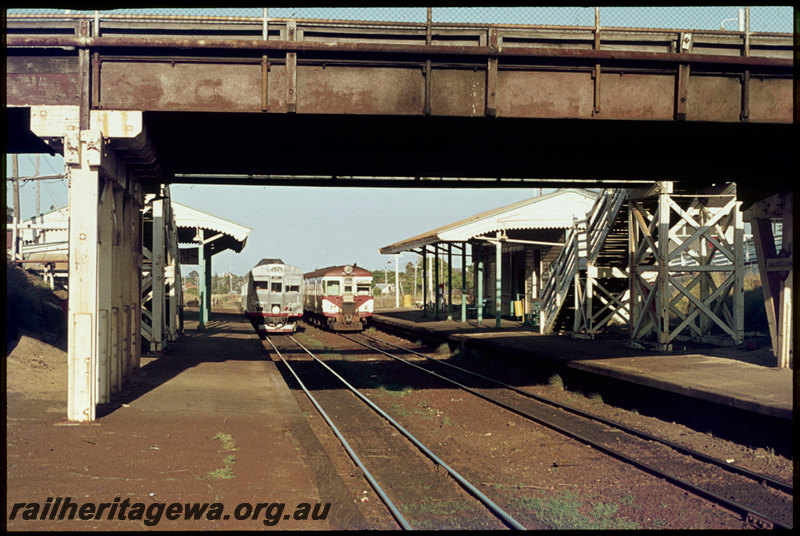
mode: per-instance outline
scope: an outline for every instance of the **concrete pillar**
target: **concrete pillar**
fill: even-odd
[[[86,140],[81,140],[78,132],[68,134],[65,150],[65,158],[69,166],[70,185],[69,190],[69,212],[70,216],[69,239],[70,246],[68,283],[69,287],[68,308],[68,389],[67,416],[70,421],[85,422],[95,420],[97,399],[98,358],[97,347],[98,276],[99,204],[100,195],[98,171],[90,166]]]
[[[110,403],[111,386],[112,336],[112,321],[113,253],[113,209],[114,197],[112,184],[108,181],[101,181],[100,188],[98,213],[97,278],[97,381],[96,385],[97,393],[97,403]]]

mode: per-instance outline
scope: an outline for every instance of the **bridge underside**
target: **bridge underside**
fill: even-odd
[[[400,187],[498,187],[573,186],[578,185],[615,187],[664,180],[687,182],[700,187],[719,182],[737,181],[740,198],[745,205],[791,186],[793,125],[745,123],[741,124],[595,120],[256,114],[173,112],[144,112],[143,122],[159,160],[160,174],[149,183],[144,179],[145,191],[155,191],[161,182],[223,184]],[[8,135],[17,140],[14,152],[41,152],[46,145],[34,136]],[[28,133],[26,109],[10,108],[8,131]]]

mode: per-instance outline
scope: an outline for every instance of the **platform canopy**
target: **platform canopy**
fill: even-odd
[[[208,244],[211,256],[229,248],[237,253],[241,252],[246,245],[246,241],[252,229],[230,221],[172,201],[172,207],[178,232],[178,241],[182,244],[195,244],[197,241],[198,229],[205,230],[205,240]]]
[[[493,238],[497,231],[505,233],[512,230],[551,229],[562,229],[572,227],[574,218],[583,219],[590,210],[598,196],[596,192],[584,189],[559,189],[552,193],[535,197],[509,205],[484,212],[384,247],[379,250],[381,254],[394,254],[443,243],[467,242],[474,239]]]

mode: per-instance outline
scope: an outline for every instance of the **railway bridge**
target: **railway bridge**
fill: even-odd
[[[93,421],[99,399],[99,371],[123,356],[112,355],[101,320],[108,315],[108,283],[120,274],[134,278],[122,260],[138,255],[130,238],[143,197],[174,183],[402,187],[552,187],[577,185],[627,187],[652,185],[654,181],[678,181],[686,190],[735,181],[741,209],[755,208],[764,217],[790,217],[793,117],[792,34],[621,28],[595,26],[540,26],[432,23],[429,10],[428,23],[357,22],[260,17],[219,20],[95,15],[7,16],[7,153],[62,152],[70,179],[69,416],[72,421]]]

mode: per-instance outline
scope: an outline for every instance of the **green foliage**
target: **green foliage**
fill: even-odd
[[[583,513],[587,509],[578,494],[568,491],[554,497],[524,497],[517,500],[520,504],[540,521],[546,524],[553,529],[604,530],[639,529],[639,525],[632,521],[617,517],[619,505],[614,503],[589,503],[589,513]]]
[[[224,467],[213,470],[206,474],[205,479],[230,479],[235,478],[233,471],[233,466],[236,461],[236,455],[230,454],[223,458]],[[222,442],[222,451],[228,451],[228,452],[237,450],[231,435],[223,432],[218,432],[213,438]]]

